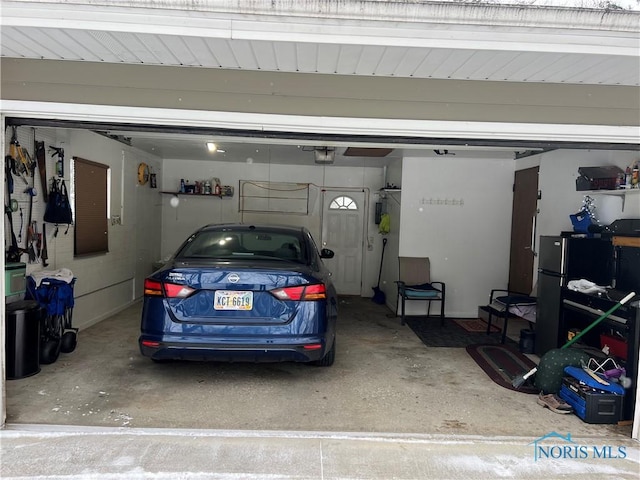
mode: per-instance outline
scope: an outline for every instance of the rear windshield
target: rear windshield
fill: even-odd
[[[296,233],[280,232],[273,232],[253,230],[240,232],[234,231],[205,231],[199,232],[188,241],[176,255],[176,258],[227,258],[250,257],[279,260],[287,260],[296,262],[305,263],[307,254],[300,236]]]

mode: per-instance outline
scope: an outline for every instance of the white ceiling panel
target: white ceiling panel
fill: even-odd
[[[109,32],[99,31],[91,31],[90,34],[95,41],[91,49],[94,54],[94,58],[90,61],[101,61],[113,63],[118,63],[125,62],[122,45],[115,40],[113,34]],[[129,61],[133,61],[132,57],[127,57]]]
[[[359,16],[350,10],[353,2],[330,2],[336,9],[317,12],[304,2],[294,2],[287,6],[264,0],[255,0],[249,5],[224,9],[228,2],[145,2],[146,8],[137,3],[120,2],[118,7],[104,2],[20,1],[7,0],[3,2],[0,39],[1,55],[7,57],[192,66],[196,67],[354,75],[588,84],[640,85],[640,15],[636,12],[601,12],[582,9],[570,10],[451,5],[448,9],[425,2],[364,2]],[[215,12],[215,5],[223,9]]]
[[[504,72],[506,67],[514,62],[520,54],[516,52],[508,52],[488,53],[484,51],[477,51],[460,68],[453,72],[453,76],[457,77],[462,76],[469,79],[490,80],[500,81],[504,80]]]
[[[66,32],[59,30],[50,29],[41,33],[48,38],[48,44],[52,50],[65,59],[70,60],[82,60],[86,55],[90,55],[90,52],[77,42],[77,40]],[[36,32],[33,28],[32,31]]]
[[[404,54],[399,62],[397,67],[394,73],[394,76],[401,77],[408,77],[412,76],[416,69],[419,64],[424,60],[425,56],[425,52],[420,49],[416,48],[407,48]]]
[[[299,72],[312,73],[317,71],[318,47],[316,44],[306,43],[295,43],[296,53],[296,60]]]
[[[377,75],[390,76],[396,76],[396,72],[400,63],[405,56],[408,50],[406,47],[386,47],[383,55],[381,58],[377,68]]]
[[[276,61],[278,71],[298,71],[298,64],[295,43],[289,42],[279,42],[274,44],[274,50]]]
[[[513,81],[522,81],[527,78],[532,71],[537,71],[540,66],[536,66],[539,59],[539,54],[530,52],[514,52],[515,56],[512,60],[498,69],[488,78],[489,80],[502,81],[509,79]],[[491,52],[482,51],[478,53],[484,56],[485,63],[492,63]],[[554,61],[553,55],[547,55],[547,62],[550,63]],[[561,55],[555,55],[555,58],[559,58]]]
[[[432,72],[431,76],[437,78],[453,78],[455,71],[465,64],[474,53],[474,51],[466,50],[452,50],[446,59],[441,62]]]
[[[74,39],[82,47],[77,50],[81,53],[82,60],[87,61],[99,62],[100,61],[115,61],[115,56],[104,47],[100,40],[95,37],[95,32],[91,31],[80,30],[75,32],[68,32],[70,37]],[[107,57],[111,60],[106,60]]]
[[[341,47],[337,45],[318,44],[318,48],[316,62],[316,69],[317,73],[336,73],[337,71],[338,63]]]
[[[210,53],[216,61],[210,65],[213,67],[217,67],[234,69],[239,68],[239,63],[228,41],[224,39],[219,39],[205,38],[203,39],[207,46]],[[237,42],[235,44],[239,50],[244,47]],[[203,62],[203,66],[207,66],[207,64]],[[251,50],[247,48],[247,53]],[[247,47],[245,43],[244,48]]]
[[[95,30],[4,26],[1,33],[1,52],[3,56],[14,57],[166,65],[182,65],[211,68],[256,69],[268,71],[334,73],[350,75],[412,77],[427,78],[592,84],[639,85],[638,56],[595,53],[591,54],[557,51],[521,51],[516,44],[512,50],[496,50],[436,47],[414,47],[349,43],[316,43],[233,39]]]
[[[536,53],[529,53],[521,55],[527,58],[528,62],[523,68],[507,77],[517,82],[525,82],[532,81],[531,78],[550,68],[556,63],[561,61],[561,59],[567,55],[561,53],[557,53],[545,55],[545,62],[540,58],[540,54]]]
[[[417,63],[416,68],[410,76],[421,78],[433,78],[433,75],[436,69],[450,58],[452,50],[448,49],[431,49],[425,53],[425,56],[421,61]]]
[[[621,73],[629,73],[619,70],[619,62],[615,59],[608,59],[594,72],[586,72],[591,80],[592,83],[603,84],[622,84],[621,82],[623,77]],[[637,82],[638,75],[640,77],[640,58],[636,60],[635,65],[629,70],[635,73],[632,80]]]
[[[251,41],[249,44],[253,52],[253,56],[256,60],[259,69],[269,71],[278,71],[278,66],[276,60],[274,45],[269,42],[257,42]]]
[[[347,45],[341,47],[337,59],[335,72],[348,75],[357,74],[360,67],[360,63],[365,57],[363,54],[364,47],[360,46]]]
[[[250,41],[242,40],[229,41],[227,40],[222,40],[221,42],[228,47],[231,54],[229,60],[233,59],[235,66],[231,63],[227,64],[223,62],[222,64],[222,68],[236,68],[251,70],[259,70],[259,61],[256,57]],[[214,48],[213,53],[217,54],[218,50]],[[220,50],[224,51],[224,47]]]

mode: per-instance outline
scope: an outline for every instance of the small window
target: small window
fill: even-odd
[[[334,199],[330,204],[329,209],[334,210],[357,210],[358,208],[355,200],[350,197],[346,196],[339,196]]]

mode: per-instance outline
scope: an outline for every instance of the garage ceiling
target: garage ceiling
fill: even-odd
[[[290,2],[212,0],[200,2],[177,1],[151,2],[154,8],[139,8],[140,3],[131,1],[23,1],[3,1],[1,40],[2,57],[120,64],[157,65],[240,70],[462,80],[640,86],[640,60],[638,39],[640,16],[637,12],[616,12],[576,9],[465,5],[422,2],[346,2],[337,0]],[[189,157],[201,155],[203,138],[137,135],[133,132],[125,132],[134,145],[165,157],[188,153]],[[242,156],[250,159],[250,149],[267,150],[274,156],[285,154],[252,144]]]
[[[640,59],[638,55],[639,13],[565,9],[431,4],[427,3],[310,1],[302,2],[243,2],[220,1],[198,2],[152,2],[155,8],[138,8],[139,2],[63,2],[5,1],[2,14],[2,55],[6,57],[287,72],[494,81],[621,85],[640,85]],[[354,4],[366,4],[354,13],[352,9]],[[286,5],[279,9],[274,3]]]

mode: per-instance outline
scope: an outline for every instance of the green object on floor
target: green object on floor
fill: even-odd
[[[559,393],[562,385],[562,379],[564,375],[564,368],[567,366],[581,366],[581,361],[587,363],[590,357],[584,351],[573,348],[563,349],[559,348],[550,350],[542,356],[538,365],[535,380],[535,387],[545,394]]]

